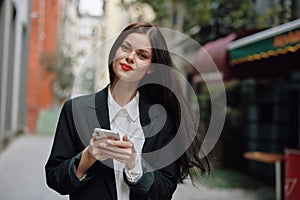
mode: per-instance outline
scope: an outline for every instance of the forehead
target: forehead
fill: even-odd
[[[152,46],[149,38],[146,34],[140,33],[130,33],[124,40],[124,42],[126,42],[130,44],[133,48],[138,49],[144,49],[151,48]]]

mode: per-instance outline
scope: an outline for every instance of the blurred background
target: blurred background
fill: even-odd
[[[226,120],[220,139],[209,156],[213,167],[212,175],[202,180],[207,190],[195,193],[195,197],[185,196],[193,194],[189,188],[180,188],[177,198],[200,199],[199,195],[208,192],[206,199],[219,199],[224,197],[223,188],[227,189],[226,195],[235,194],[231,189],[249,190],[254,193],[242,193],[228,199],[281,199],[300,199],[300,193],[293,193],[294,189],[300,191],[299,169],[300,125],[300,2],[295,0],[114,0],[0,0],[0,157],[0,177],[10,180],[8,184],[0,186],[0,194],[9,193],[15,183],[10,177],[14,172],[12,166],[17,170],[28,164],[28,173],[34,172],[34,160],[40,159],[41,169],[49,153],[60,109],[64,101],[72,96],[95,92],[100,82],[104,86],[108,79],[107,75],[100,78],[96,74],[100,66],[107,66],[99,52],[89,55],[97,45],[119,32],[130,22],[141,21],[152,22],[159,26],[184,33],[199,43],[202,47],[192,45],[185,39],[171,41],[172,48],[178,48],[184,57],[188,58],[194,62],[182,62],[179,69],[195,90],[201,110],[200,134],[205,133],[210,121],[210,99],[206,84],[207,81],[214,82],[219,77],[211,66],[211,58],[221,73],[225,86],[227,98]],[[31,157],[21,162],[18,155],[23,154]],[[36,143],[43,144],[40,149],[36,149]],[[73,87],[76,76],[77,86],[75,91]],[[220,196],[211,195],[219,191]],[[11,195],[5,199],[14,199]],[[297,157],[290,158],[291,153]],[[44,156],[35,157],[39,153]],[[86,68],[80,68],[85,63]],[[190,93],[186,90],[188,99]],[[48,199],[58,199],[54,196]],[[44,176],[41,171],[40,178]]]

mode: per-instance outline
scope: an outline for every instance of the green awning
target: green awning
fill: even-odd
[[[269,29],[265,30],[229,43],[228,47],[229,53],[230,64],[235,65],[247,62],[251,62],[256,60],[265,59],[274,56],[283,55],[289,52],[297,52],[300,48],[300,19],[294,21]]]

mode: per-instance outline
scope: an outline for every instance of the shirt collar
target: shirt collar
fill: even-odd
[[[138,90],[135,96],[129,103],[124,106],[123,107],[118,104],[113,98],[110,90],[110,86],[109,85],[108,92],[108,98],[109,114],[110,122],[114,121],[113,120],[119,112],[119,111],[123,109],[126,110],[130,117],[132,121],[136,121],[139,115],[138,107],[139,103],[139,94]]]

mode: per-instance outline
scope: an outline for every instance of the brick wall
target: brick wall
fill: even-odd
[[[44,54],[48,54],[55,53],[57,48],[57,35],[59,8],[59,0],[32,0],[31,23],[30,47],[28,83],[28,104],[27,125],[30,132],[34,133],[36,130],[36,125],[38,118],[38,114],[42,109],[46,109],[51,107],[53,103],[53,96],[52,92],[51,83],[54,77],[41,65],[40,59]]]

